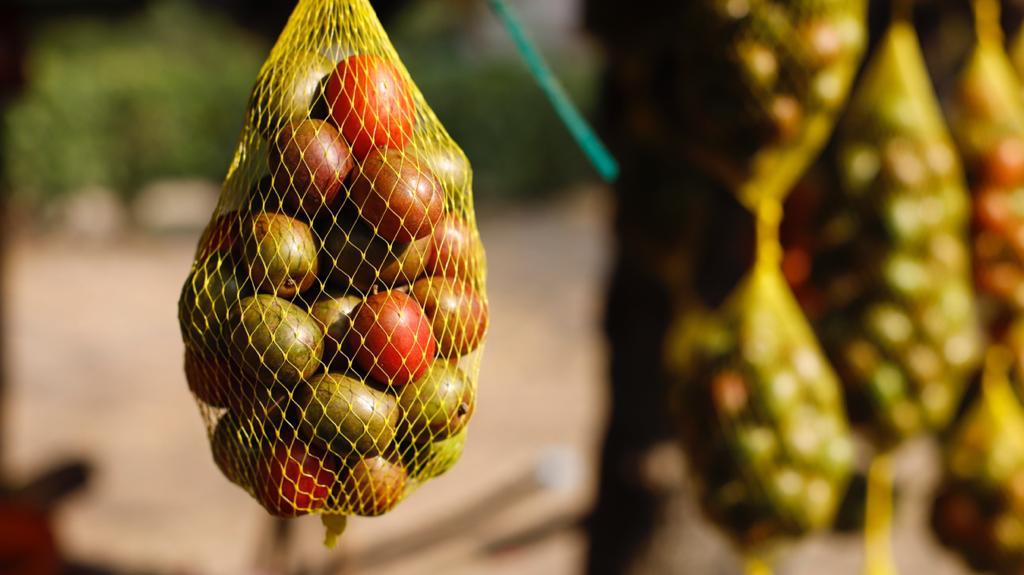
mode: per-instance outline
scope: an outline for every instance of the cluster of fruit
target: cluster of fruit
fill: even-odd
[[[982,340],[975,309],[966,236],[969,201],[958,159],[930,85],[915,34],[906,23],[893,24],[870,62],[838,134],[837,149],[842,193],[822,230],[823,245],[815,275],[826,303],[818,331],[846,388],[851,420],[862,425],[883,445],[891,445],[914,433],[947,425],[959,402],[968,377],[980,360]]]
[[[214,460],[228,478],[250,491],[272,514],[290,517],[320,510],[336,514],[380,515],[398,503],[413,483],[444,473],[461,454],[465,427],[474,410],[476,355],[487,329],[488,310],[483,291],[483,255],[469,201],[471,174],[466,158],[427,114],[417,114],[412,85],[388,56],[352,54],[335,63],[320,54],[289,51],[268,63],[258,81],[250,107],[250,146],[243,145],[242,157],[264,149],[262,174],[237,209],[222,210],[206,232],[180,302],[187,379],[210,425]]]
[[[983,296],[983,316],[988,327],[998,338],[1024,309],[1024,100],[1010,60],[998,42],[982,42],[973,53],[959,80],[955,101],[954,134],[965,161],[973,194],[974,210],[973,251],[976,286]]]
[[[701,500],[707,514],[746,549],[756,549],[830,525],[842,497],[854,462],[854,448],[843,410],[840,384],[817,344],[779,270],[759,264],[720,311],[703,319],[691,314],[671,337],[672,350],[677,350],[675,370],[680,381],[674,402],[686,451],[702,493]]]
[[[696,115],[691,122],[697,145],[717,155],[748,178],[767,177],[791,150],[796,150],[795,179],[827,138],[835,115],[843,104],[865,46],[865,0],[843,0],[825,3],[794,0],[759,2],[728,0],[704,0],[690,3],[689,22],[699,23],[692,32],[694,51],[691,66],[682,77],[699,87],[688,86],[681,91],[701,99],[685,107]],[[785,182],[778,191],[785,192],[790,182]]]
[[[1005,388],[1006,396],[1001,399],[982,397],[971,409],[957,428],[946,448],[945,463],[945,476],[933,505],[931,519],[933,530],[944,545],[959,552],[974,569],[1002,573],[1017,573],[1024,564],[1024,441],[1021,434],[1024,419],[1011,391]],[[1006,417],[1015,418],[1015,425],[1007,425]]]

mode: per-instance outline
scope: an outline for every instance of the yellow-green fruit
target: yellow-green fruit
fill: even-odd
[[[369,457],[386,451],[394,438],[398,414],[395,398],[391,395],[373,388],[361,381],[346,375],[330,373],[317,376],[299,390],[296,399],[301,411],[300,434],[324,442],[335,454],[343,456],[353,454],[359,457]]]
[[[247,221],[243,231],[246,236],[244,247],[244,258],[249,269],[251,281],[260,292],[275,294],[282,297],[291,297],[309,288],[315,280],[318,269],[317,246],[310,227],[299,220],[277,213],[263,212],[257,214]]]
[[[304,120],[308,118],[322,115],[326,110],[316,110],[318,101],[322,100],[323,81],[334,68],[334,64],[327,58],[312,52],[293,52],[262,71],[256,83],[250,102],[250,108],[254,124],[261,134],[268,138],[288,122]]]
[[[407,439],[420,444],[447,438],[460,432],[472,416],[474,408],[474,392],[471,381],[455,366],[441,362],[435,362],[424,375],[415,381],[403,387],[398,402],[402,415],[402,427]]]
[[[236,308],[237,323],[233,335],[234,350],[239,363],[256,375],[264,383],[278,382],[290,387],[315,373],[320,366],[323,347],[323,331],[307,312],[291,303],[270,295],[260,294],[243,299]]]

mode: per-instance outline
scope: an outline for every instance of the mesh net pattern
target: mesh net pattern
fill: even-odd
[[[419,484],[448,470],[460,456],[475,403],[480,360],[488,319],[484,254],[475,221],[470,163],[432,112],[397,55],[367,0],[301,0],[256,80],[240,142],[213,217],[201,239],[179,305],[187,378],[208,428],[214,460],[225,476],[248,491],[273,515],[294,516],[311,513],[372,516],[388,512]]]

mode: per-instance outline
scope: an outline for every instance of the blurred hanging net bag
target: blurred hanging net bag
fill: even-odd
[[[852,438],[845,417],[841,387],[800,310],[779,268],[781,249],[777,240],[778,205],[770,203],[759,211],[757,260],[752,270],[718,311],[687,314],[674,328],[669,340],[670,369],[677,379],[673,403],[685,448],[701,494],[700,499],[708,516],[723,528],[748,556],[768,560],[780,543],[830,526],[852,470],[854,455]],[[764,572],[753,563],[748,572]]]
[[[978,365],[983,344],[975,307],[966,234],[969,202],[961,168],[930,83],[914,30],[900,17],[891,26],[871,58],[836,137],[841,187],[833,216],[824,224],[823,243],[828,245],[819,258],[829,264],[818,280],[827,299],[818,332],[845,385],[852,421],[868,433],[884,450],[917,433],[943,429],[951,420],[971,372]]]
[[[185,372],[209,431],[214,461],[225,475],[253,495],[272,514],[286,517],[324,513],[336,531],[341,516],[386,514],[419,484],[448,470],[459,457],[474,408],[481,353],[488,320],[484,254],[476,227],[468,160],[431,111],[391,45],[368,0],[301,0],[258,76],[239,145],[215,213],[200,243],[180,300],[180,321],[185,347]]]
[[[965,161],[974,204],[973,250],[976,286],[981,295],[983,318],[993,337],[1000,338],[1024,309],[1024,208],[1024,126],[1024,95],[1010,59],[1003,46],[996,0],[976,0],[975,6],[979,42],[960,76],[954,100],[953,126],[958,145]]]
[[[1024,413],[1009,383],[1009,372],[1013,358],[1008,350],[996,346],[990,349],[986,362],[981,395],[955,430],[945,449],[945,473],[932,509],[931,525],[942,544],[959,553],[977,572],[1020,573],[1024,566]]]
[[[696,163],[734,189],[744,203],[750,204],[761,195],[781,199],[815,158],[831,133],[835,118],[844,103],[864,49],[866,37],[865,21],[867,4],[864,0],[839,0],[824,2],[809,0],[756,1],[740,0],[700,0],[687,3],[691,48],[679,80],[678,92],[687,136],[693,138],[686,151]]]

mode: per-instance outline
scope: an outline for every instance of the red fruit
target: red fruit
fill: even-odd
[[[1009,137],[1003,139],[991,149],[987,155],[982,159],[982,176],[984,181],[991,185],[999,187],[1013,187],[1024,183],[1024,139]]]
[[[389,241],[408,242],[428,236],[440,222],[443,214],[444,196],[441,186],[425,163],[416,156],[393,150],[376,150],[364,160],[359,174],[353,183],[350,194],[362,218],[372,227],[377,235]]]
[[[199,244],[200,246],[196,260],[201,261],[215,253],[227,254],[232,252],[238,243],[239,233],[239,222],[240,216],[237,210],[219,215],[207,228]]]
[[[296,441],[289,444],[276,443],[264,453],[257,467],[256,494],[261,503],[271,514],[282,517],[294,517],[307,514],[323,507],[329,498],[332,486],[336,482],[339,465],[336,459],[329,455],[318,457],[310,453],[306,446]]]
[[[374,147],[402,148],[409,142],[415,122],[414,107],[411,91],[398,69],[388,61],[378,56],[368,55],[353,55],[341,61],[329,79],[326,89],[326,96],[332,119],[352,146],[353,151],[358,158],[365,158]]]
[[[405,385],[421,376],[433,362],[437,348],[430,322],[419,304],[405,293],[392,290],[370,296],[355,310],[346,344],[353,356],[356,365],[378,381],[395,386]]]
[[[185,373],[189,388],[196,397],[212,407],[228,407],[231,401],[243,393],[243,386],[241,377],[226,358],[219,358],[212,355],[203,354],[187,348],[185,354]]]
[[[455,359],[472,351],[478,347],[486,332],[488,321],[488,310],[486,304],[469,283],[450,278],[438,277],[431,277],[418,280],[412,287],[413,296],[422,306],[431,323],[434,336],[437,340],[439,356],[448,359]]]
[[[306,120],[288,124],[278,133],[274,141],[274,152],[270,164],[271,171],[274,175],[273,185],[276,191],[283,194],[286,205],[294,211],[302,211],[310,219],[324,206],[332,206],[343,182],[354,165],[347,143],[333,126],[320,120]]]
[[[426,271],[429,275],[464,278],[469,276],[471,270],[475,267],[480,250],[479,244],[473,236],[472,230],[464,220],[449,216],[441,221],[433,230],[430,250],[428,254]]]

